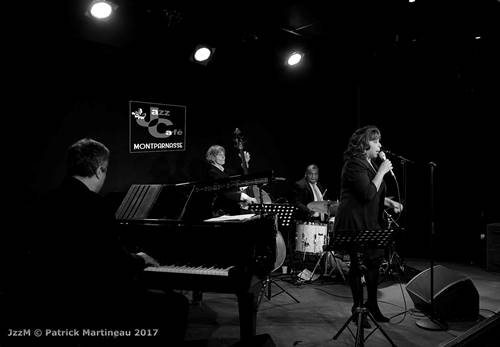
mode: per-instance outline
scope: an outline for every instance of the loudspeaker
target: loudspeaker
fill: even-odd
[[[463,275],[440,265],[433,266],[434,279],[433,288],[434,296],[433,294],[434,313],[437,318],[444,320],[476,320],[479,315],[479,295],[476,288],[470,279]],[[406,289],[416,308],[428,313],[432,313],[432,309],[430,299],[430,279],[431,269],[428,268],[417,275],[407,283]]]
[[[487,225],[486,244],[487,242],[486,251],[486,267],[487,271],[500,272],[500,223],[492,223]]]

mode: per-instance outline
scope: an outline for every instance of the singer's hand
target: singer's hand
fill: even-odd
[[[385,175],[386,173],[390,172],[393,168],[391,161],[387,159],[385,159],[381,164],[379,168],[379,171],[383,174]]]
[[[390,172],[393,177],[395,178],[395,176],[392,170],[392,164],[386,157],[385,153],[382,151],[381,150],[378,154],[379,158],[383,161],[379,170],[384,176],[387,172]],[[381,169],[383,170],[387,170],[385,171],[381,171]]]

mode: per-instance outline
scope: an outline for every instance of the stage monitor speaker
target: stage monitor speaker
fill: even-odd
[[[444,320],[463,320],[468,321],[477,319],[479,315],[479,295],[476,288],[470,279],[463,275],[447,268],[441,265],[435,265],[433,269],[434,279],[433,288],[434,294],[433,299],[434,309],[434,313],[437,318]],[[427,313],[432,313],[430,291],[430,267],[417,275],[407,283],[406,289],[416,308]]]

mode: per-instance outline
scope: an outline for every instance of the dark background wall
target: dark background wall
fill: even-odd
[[[15,169],[12,201],[16,211],[27,209],[31,201],[56,185],[64,175],[64,152],[70,144],[87,135],[105,143],[112,151],[108,178],[102,193],[126,192],[132,183],[176,183],[198,179],[206,148],[215,143],[227,148],[229,165],[238,166],[237,152],[233,145],[233,133],[236,126],[242,130],[251,156],[251,166],[255,171],[273,169],[276,175],[288,179],[273,188],[274,198],[287,195],[289,183],[301,178],[306,165],[313,162],[319,164],[321,181],[328,188],[330,199],[338,199],[342,155],[350,135],[359,125],[374,124],[381,128],[383,144],[415,162],[404,166],[393,158],[394,168],[406,209],[399,222],[406,230],[399,246],[405,256],[429,256],[430,161],[437,164],[433,183],[437,240],[435,251],[437,258],[477,261],[483,246],[479,238],[487,222],[499,222],[497,121],[500,109],[498,105],[498,34],[492,25],[500,4],[496,2],[457,2],[453,8],[446,1],[436,5],[420,1],[420,8],[408,8],[408,2],[396,1],[367,5],[359,3],[327,11],[324,5],[285,1],[271,5],[257,2],[253,5],[208,5],[154,1],[121,3],[122,17],[111,25],[96,24],[81,14],[85,1],[68,3],[47,17],[34,16],[33,21],[21,23],[25,30],[17,32],[10,64],[11,74],[8,103],[19,118],[7,120],[4,132],[16,137],[9,162]],[[130,155],[128,151],[128,103],[130,99],[187,106],[187,147],[185,151]],[[193,64],[188,58],[194,44],[201,40],[213,43],[217,48],[214,60],[206,66]],[[296,69],[287,69],[282,63],[282,51],[291,41],[308,49],[304,65]],[[166,8],[183,14],[177,25],[166,23],[164,12]],[[398,195],[391,178],[387,178],[391,195]],[[304,25],[308,28],[292,34],[283,29],[298,28]]]

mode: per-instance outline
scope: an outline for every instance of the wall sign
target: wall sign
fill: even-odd
[[[186,106],[136,101],[129,101],[129,131],[130,137],[129,145],[130,153],[162,152],[169,151],[181,151],[185,150],[186,144]]]

